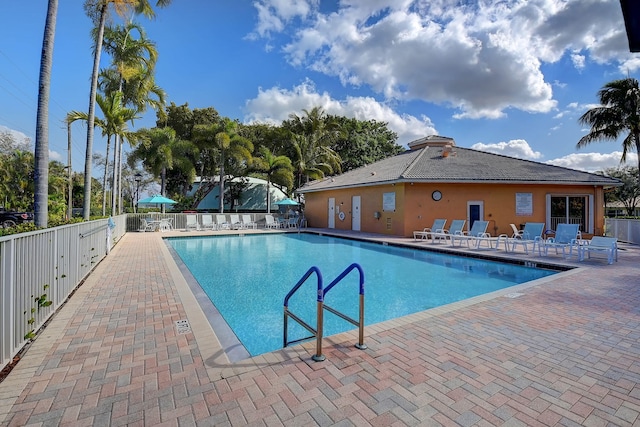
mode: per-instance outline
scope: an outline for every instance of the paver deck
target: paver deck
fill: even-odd
[[[624,245],[617,263],[610,265],[600,258],[577,264],[580,268],[498,292],[365,328],[366,351],[355,349],[353,333],[340,334],[325,341],[325,362],[312,362],[315,346],[311,343],[235,363],[229,363],[203,313],[158,233],[127,233],[40,334],[9,376],[0,385],[0,424],[10,426],[103,426],[320,425],[565,426],[640,425],[640,303],[639,248]],[[373,237],[412,245],[411,239]],[[560,257],[550,257],[543,260],[560,262]]]

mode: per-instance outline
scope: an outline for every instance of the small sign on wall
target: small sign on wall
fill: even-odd
[[[516,216],[531,216],[533,213],[533,202],[532,193],[516,193]]]
[[[383,193],[383,211],[388,211],[393,212],[395,211],[396,203],[395,196],[396,196],[395,192],[391,192],[387,193]]]

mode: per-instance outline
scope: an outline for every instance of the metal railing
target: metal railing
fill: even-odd
[[[124,235],[126,227],[126,215],[113,218],[110,225],[108,219],[103,219],[7,236],[0,237],[0,369],[9,364],[13,358],[31,339],[34,335],[60,307],[97,264],[106,256],[113,245]]]
[[[323,281],[321,273],[317,266],[312,266],[285,296],[284,307],[283,348],[291,344],[307,340],[312,338],[316,338],[316,354],[311,357],[315,361],[324,361],[325,357],[322,353],[322,343],[324,331],[324,309],[358,327],[359,331],[359,337],[358,342],[354,347],[363,350],[368,348],[364,343],[364,272],[359,264],[354,263],[349,266],[335,279],[330,284],[323,288]],[[335,285],[343,280],[354,269],[358,271],[359,275],[359,316],[358,320],[352,318],[325,304],[324,300],[326,295]],[[298,316],[290,311],[289,306],[289,300],[300,288],[314,272],[317,277],[317,307],[316,328],[314,328]],[[293,340],[288,340],[288,321],[289,317],[291,318],[313,335]]]
[[[616,237],[618,241],[631,243],[640,244],[640,220],[636,219],[605,218],[605,236],[612,237]]]

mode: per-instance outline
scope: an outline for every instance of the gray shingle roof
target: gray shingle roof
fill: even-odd
[[[443,147],[435,146],[406,151],[400,154],[339,175],[308,183],[297,191],[301,193],[357,186],[370,186],[395,182],[439,182],[462,183],[467,182],[482,183],[510,183],[514,184],[529,183],[615,186],[621,185],[618,180],[590,173],[547,164],[454,146],[451,154],[447,157],[442,156]]]

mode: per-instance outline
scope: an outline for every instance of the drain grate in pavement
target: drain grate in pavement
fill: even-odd
[[[519,293],[515,292],[513,293],[505,294],[504,297],[511,298],[516,298],[524,295],[524,293]]]
[[[175,321],[176,328],[178,334],[184,334],[189,333],[191,332],[191,328],[189,323],[188,320],[185,319],[181,320]]]

